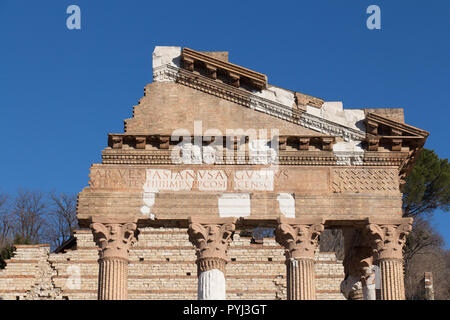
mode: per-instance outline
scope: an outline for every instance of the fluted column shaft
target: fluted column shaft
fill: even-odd
[[[98,300],[128,300],[128,292],[127,288],[128,284],[128,261],[120,259],[108,259],[106,258],[99,261],[99,273],[98,296]]]
[[[287,267],[287,300],[316,300],[315,283],[314,260],[308,259],[297,259],[291,258],[286,261]]]
[[[189,230],[188,228],[189,239],[196,248],[197,261],[196,259],[198,280],[198,300],[226,300],[226,288],[225,269],[227,261],[227,251],[229,244],[232,240],[232,235],[235,229],[236,218],[226,218],[212,219],[196,217],[189,217]]]
[[[280,218],[278,227],[275,232],[276,239],[286,250],[286,260],[287,300],[312,300],[316,299],[315,281],[315,253],[318,243],[318,237],[324,228],[322,219],[307,220],[303,219]]]
[[[394,259],[381,259],[377,262],[380,268],[381,278],[381,300],[405,300],[404,276],[403,271],[403,264],[402,260]]]
[[[127,222],[123,223],[117,222],[102,222],[94,221],[90,226],[93,232],[95,241],[100,248],[99,253],[99,267],[98,290],[98,300],[124,300],[128,299],[128,254],[129,248],[137,239],[138,232],[136,224],[132,222]]]
[[[226,290],[225,269],[226,261],[222,259],[218,258],[205,258],[197,261],[198,269],[198,300],[226,300]]]
[[[374,253],[374,258],[380,269],[381,279],[381,300],[405,300],[405,294],[403,264],[403,259],[402,248],[406,241],[406,237],[412,229],[412,218],[404,218],[388,221],[378,221],[369,219],[367,227],[372,239],[372,245]]]

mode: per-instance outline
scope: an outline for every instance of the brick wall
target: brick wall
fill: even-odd
[[[49,253],[49,246],[18,246],[14,256],[8,263],[6,268],[0,271],[0,298],[5,299],[97,299],[98,252],[90,230],[80,230],[75,233],[77,244],[76,250],[68,250],[64,253]],[[188,239],[186,229],[158,229],[146,228],[141,230],[138,242],[130,249],[129,280],[129,299],[196,299],[197,289],[197,272],[195,262],[195,251]],[[228,299],[286,299],[285,259],[282,248],[271,238],[265,238],[262,244],[250,244],[250,238],[235,235],[228,252],[229,262],[226,269]],[[340,283],[344,277],[342,262],[336,260],[335,253],[321,253],[316,254],[316,287],[318,299],[345,299],[339,291]]]

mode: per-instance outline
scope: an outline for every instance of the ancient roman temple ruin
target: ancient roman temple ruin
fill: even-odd
[[[153,54],[153,82],[146,86],[144,95],[133,109],[133,117],[124,121],[124,133],[109,133],[107,146],[102,152],[102,162],[91,166],[89,185],[79,192],[77,214],[80,228],[69,241],[52,253],[47,245],[17,246],[15,255],[0,273],[0,298],[7,299],[286,299],[297,300],[320,299],[405,299],[402,248],[412,223],[411,218],[402,218],[402,186],[429,133],[406,124],[402,108],[344,109],[342,102],[332,102],[269,84],[267,76],[229,62],[227,52],[203,52],[181,47],[155,47]],[[340,262],[333,253],[320,252],[317,246],[325,229],[343,229],[346,257]],[[275,237],[256,240],[240,232],[258,227],[273,228]]]

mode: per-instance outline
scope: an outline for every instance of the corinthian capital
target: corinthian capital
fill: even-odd
[[[275,232],[276,240],[279,243],[287,250],[287,258],[301,258],[314,259],[315,250],[317,246],[320,233],[324,230],[323,220],[321,219],[308,220],[302,219],[287,219],[279,218],[279,224]]]
[[[236,218],[211,219],[191,217],[188,231],[189,239],[196,247],[197,263],[207,269],[213,268],[211,265],[212,261],[217,261],[222,267],[217,267],[221,270],[227,259],[227,252],[228,246],[232,239],[231,237],[235,229]]]
[[[391,220],[382,221],[384,220],[378,221],[369,219],[366,227],[372,240],[372,247],[374,254],[375,260],[384,259],[402,259],[402,248],[406,241],[406,237],[412,229],[412,218],[406,218],[402,219]]]
[[[100,248],[100,259],[111,258],[119,258],[128,260],[128,251],[131,245],[136,242],[138,233],[137,226],[134,222],[119,223],[97,222],[93,222],[90,226],[94,236],[94,240]]]

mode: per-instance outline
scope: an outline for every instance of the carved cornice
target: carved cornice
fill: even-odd
[[[347,127],[319,117],[313,115],[308,113],[304,112],[296,123],[304,127],[327,134],[340,137],[344,139],[344,141],[363,141],[365,138],[365,132]]]
[[[135,149],[146,149],[146,144],[159,149],[169,149],[170,147],[171,135],[160,135],[140,133],[136,133],[132,134],[128,133],[108,133],[108,146],[113,149],[122,149],[125,147]],[[280,135],[273,138],[277,138],[279,145],[279,150],[286,150],[286,142],[289,141],[291,146],[292,146],[298,150],[305,150],[305,151],[317,149],[325,151],[332,151],[333,146],[336,142],[336,137],[332,136],[314,135]],[[215,136],[211,137],[207,136],[190,136],[190,141],[200,140],[204,144],[210,144],[218,139],[222,139],[222,147],[227,147],[227,141],[230,137],[234,138],[234,146],[236,147],[239,139],[245,138],[242,144],[248,144],[251,139],[255,139],[258,137],[244,136]],[[179,144],[178,140],[173,142],[173,144]]]
[[[390,166],[401,167],[402,165],[408,157],[408,152],[376,152],[366,151],[364,153],[363,164],[367,166]]]
[[[405,161],[409,154],[405,152],[391,153],[369,152],[344,152],[293,150],[286,151],[280,150],[278,154],[278,164],[283,165],[310,165],[331,166],[335,165],[342,166],[368,166],[372,167],[376,166],[385,167],[389,166],[403,169]],[[166,149],[148,150],[140,150],[130,146],[126,148],[117,149],[109,148],[102,151],[102,164],[166,164],[168,165],[175,164],[172,159],[171,150]],[[238,154],[235,152],[231,157],[223,151],[221,159],[217,158],[216,164],[226,164],[231,162],[236,163],[239,161],[250,164],[249,152],[246,151]]]
[[[388,118],[382,116],[376,113],[371,112],[366,115],[366,122],[367,132],[369,135],[380,136],[384,135],[389,136],[405,138],[415,138],[417,139],[426,138],[429,136],[429,132]],[[382,128],[383,125],[387,128]]]
[[[295,96],[296,102],[298,106],[303,107],[307,105],[309,105],[317,108],[321,108],[323,105],[325,101],[322,99],[308,95],[302,93],[296,92],[295,91]]]
[[[212,219],[199,218],[195,217],[190,217],[188,231],[189,239],[196,248],[197,264],[200,272],[208,270],[212,268],[221,268],[218,270],[225,271],[224,267],[227,260],[227,249],[232,240],[232,235],[235,230],[235,226],[236,218]]]
[[[253,71],[220,59],[218,59],[204,53],[193,50],[185,47],[182,51],[183,68],[191,71],[195,70],[196,65],[200,65],[207,69],[207,73],[212,79],[216,79],[219,72],[229,78],[229,83],[239,88],[241,80],[246,79],[249,84],[260,90],[267,88],[267,76],[263,74]]]
[[[351,151],[335,151],[333,152],[336,158],[336,165],[349,166],[360,166],[364,164],[364,151],[359,152]]]
[[[402,248],[406,241],[406,237],[412,229],[412,218],[405,218],[400,220],[380,222],[368,218],[366,227],[369,233],[374,254],[375,260],[390,259],[402,260]]]
[[[276,241],[282,245],[286,250],[286,259],[314,259],[315,251],[317,247],[320,233],[324,230],[323,219],[309,220],[280,218],[278,226],[275,232]]]
[[[381,116],[375,113],[368,113],[366,116],[366,130],[367,134],[365,140],[368,151],[376,151],[386,149],[390,150],[394,152],[403,150],[404,148],[410,152],[401,166],[400,175],[402,179],[402,184],[404,184],[404,179],[412,168],[414,163],[417,158],[420,151],[423,147],[429,134],[427,131]]]
[[[123,259],[128,261],[128,252],[131,245],[137,241],[138,232],[136,224],[131,222],[123,223],[107,223],[93,222],[90,226],[94,236],[94,240],[100,249],[99,255],[101,259]]]

